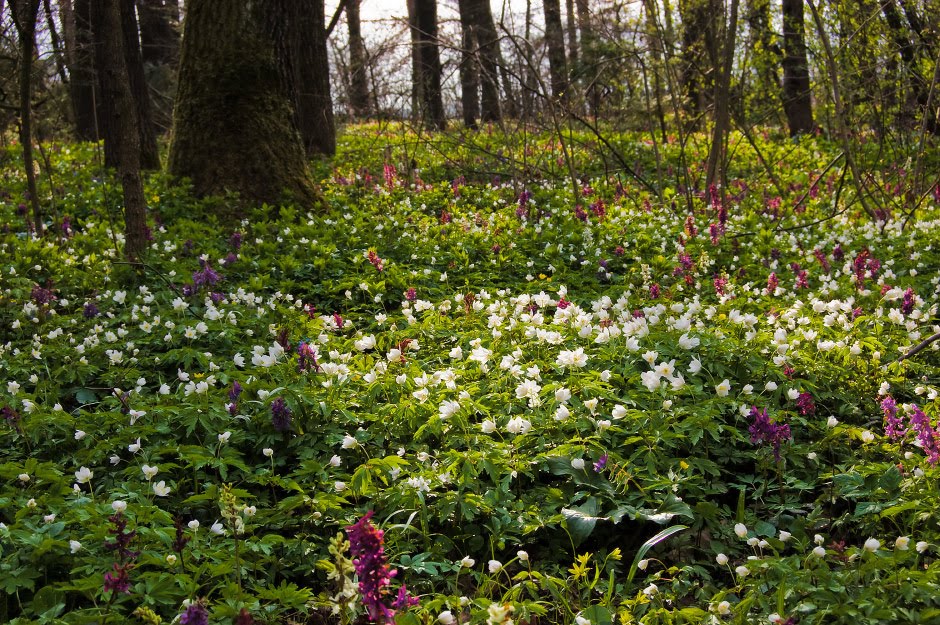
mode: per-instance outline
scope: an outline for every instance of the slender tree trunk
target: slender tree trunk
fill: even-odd
[[[564,38],[559,0],[544,0],[545,39],[547,47],[550,73],[550,81],[553,97],[558,100],[567,100],[568,74],[566,64]]]
[[[575,0],[566,0],[566,31],[568,47],[568,66],[571,73],[570,79],[573,84],[577,82],[576,74],[579,73],[578,67],[579,57],[579,47],[575,9]]]
[[[19,66],[19,100],[20,128],[19,137],[21,145],[29,199],[32,208],[33,224],[36,234],[43,235],[43,224],[37,189],[34,165],[32,133],[32,109],[31,105],[33,60],[35,53],[35,43],[36,25],[40,4],[39,0],[8,0],[20,45]]]
[[[498,121],[501,117],[498,72],[502,63],[499,51],[499,38],[495,28],[491,10],[489,0],[472,0],[471,5],[477,43],[479,51],[481,94],[481,117],[483,121]]]
[[[361,30],[360,8],[361,0],[347,0],[346,9],[346,14],[349,43],[350,71],[350,105],[354,116],[358,118],[366,118],[372,114],[369,93],[367,67],[366,61],[367,57]]]
[[[329,66],[325,25],[325,9],[323,0],[289,0],[288,5],[291,12],[286,18],[286,24],[290,34],[290,60],[292,75],[295,120],[308,155],[315,154],[334,155],[336,150],[336,136],[329,77]]]
[[[723,59],[720,76],[716,82],[715,95],[715,120],[711,146],[707,165],[706,188],[723,179],[723,164],[725,156],[726,137],[730,124],[730,92],[736,37],[739,0],[731,0],[730,15],[724,32]]]
[[[804,34],[804,19],[803,0],[782,0],[784,46],[783,69],[783,105],[791,136],[812,132],[814,128],[810,84]]]
[[[134,0],[120,0],[120,13],[123,36],[122,43],[130,89],[136,106],[140,137],[139,142],[140,166],[146,170],[156,170],[160,168],[159,153],[156,138],[156,131],[152,116],[149,89],[145,77],[140,45]]]
[[[683,91],[685,112],[693,123],[706,109],[707,103],[706,94],[714,78],[713,71],[714,65],[711,53],[712,25],[718,15],[711,15],[710,0],[680,0],[679,7],[682,25],[682,38],[680,83]]]
[[[56,73],[63,86],[68,86],[68,78],[66,70],[65,56],[64,47],[56,26],[50,0],[43,0],[43,9],[46,19],[46,25],[49,36],[56,69]]]
[[[284,19],[289,12],[286,0],[251,1],[247,0],[188,0],[187,6],[168,168],[173,175],[190,178],[196,193],[202,195],[238,192],[243,199],[274,204],[288,196],[302,203],[320,205],[321,199],[308,174],[303,145],[294,122],[287,61],[287,49]]]
[[[475,53],[477,49],[474,19],[471,0],[459,0],[458,5],[461,28],[461,57],[458,69],[461,86],[461,104],[464,127],[474,129],[478,127],[477,120],[480,114],[479,101],[479,83]]]
[[[114,102],[110,109],[114,116],[111,125],[115,141],[114,150],[117,161],[117,170],[123,190],[125,225],[125,257],[132,262],[139,261],[147,245],[146,207],[140,170],[140,140],[138,108],[132,93],[130,75],[126,63],[127,55],[124,49],[124,38],[126,27],[120,4],[123,0],[95,0],[93,6],[94,20],[100,27],[100,44],[104,63],[100,67],[102,96]]]
[[[67,64],[70,78],[68,88],[72,114],[72,121],[76,139],[83,141],[98,141],[95,105],[95,85],[93,43],[90,19],[90,0],[63,0],[60,4],[62,11],[63,30],[65,34],[65,47]]]

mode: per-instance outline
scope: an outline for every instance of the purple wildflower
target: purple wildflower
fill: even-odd
[[[772,272],[769,276],[767,282],[766,293],[769,295],[774,295],[779,285],[779,281],[775,273]]]
[[[236,231],[230,236],[229,243],[233,250],[238,251],[242,245],[243,239],[243,233]]]
[[[18,424],[20,419],[20,415],[9,405],[5,405],[0,411],[0,415],[9,425],[15,429],[18,428]]]
[[[198,271],[192,274],[194,287],[213,286],[222,280],[222,276],[215,271],[208,262],[202,260],[200,261],[201,269]]]
[[[753,420],[749,427],[750,439],[753,444],[771,444],[775,460],[779,462],[781,459],[780,449],[782,442],[791,440],[792,436],[789,424],[780,424],[771,421],[766,409],[761,411],[756,406],[752,406],[749,415]]]
[[[660,296],[660,286],[656,283],[649,286],[649,293],[650,299],[658,299]]]
[[[130,583],[128,571],[133,565],[129,563],[121,564],[117,563],[113,563],[112,567],[114,572],[107,572],[104,576],[104,584],[103,588],[104,592],[113,592],[126,594],[130,594]]]
[[[881,409],[883,410],[885,422],[885,433],[887,437],[893,440],[897,440],[903,438],[907,431],[902,419],[897,416],[898,410],[895,400],[891,395],[887,395],[881,402]]]
[[[96,304],[92,302],[89,302],[84,305],[83,310],[83,318],[90,319],[96,317],[100,314],[100,312]]]
[[[608,454],[604,453],[594,464],[594,471],[599,473],[605,468],[608,461]]]
[[[232,386],[229,392],[229,399],[233,402],[237,402],[243,390],[242,385],[238,381],[234,381]]]
[[[417,298],[417,293],[415,287],[409,287],[405,294],[406,299],[411,302],[415,301]]]
[[[799,413],[804,416],[810,416],[815,414],[816,407],[812,395],[807,392],[801,392],[796,401]]]
[[[202,601],[198,601],[190,604],[180,616],[179,621],[180,625],[208,625],[208,611]]]
[[[283,432],[290,430],[292,419],[292,414],[290,409],[283,398],[278,397],[271,403],[272,423],[276,431]]]
[[[120,561],[132,560],[141,553],[130,549],[130,545],[136,536],[136,530],[127,530],[127,519],[122,513],[117,512],[108,519],[114,526],[109,530],[109,534],[114,538],[113,542],[105,542],[105,548],[110,551],[116,551]]]
[[[928,462],[932,465],[936,465],[940,460],[940,436],[925,413],[915,404],[911,406],[911,413],[909,418],[911,425],[915,432],[919,444],[925,452]]]
[[[399,590],[391,606],[386,605],[390,592],[388,587],[392,578],[396,576],[397,571],[389,569],[384,552],[383,540],[384,532],[376,528],[370,522],[374,512],[369,511],[355,524],[346,528],[355,570],[359,581],[359,586],[362,602],[371,618],[389,623],[394,618],[395,610],[412,604],[407,595],[407,590]]]
[[[298,367],[301,372],[306,372],[310,370],[319,371],[319,366],[317,362],[317,352],[316,348],[306,341],[301,341],[298,345],[297,351],[299,356]]]
[[[915,297],[913,289],[909,287],[904,293],[901,308],[901,312],[906,316],[910,315],[913,312],[915,304]]]
[[[44,306],[50,303],[55,298],[51,289],[46,288],[36,285],[31,289],[31,298],[38,306]]]

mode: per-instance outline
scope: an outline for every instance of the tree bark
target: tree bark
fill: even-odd
[[[72,113],[72,119],[75,136],[79,141],[97,141],[99,137],[96,119],[93,39],[90,19],[91,0],[74,0],[74,6],[70,0],[64,0],[60,5],[62,9],[66,56],[70,79],[68,87]]]
[[[477,49],[477,39],[471,0],[459,0],[458,6],[461,29],[461,55],[458,69],[461,87],[461,104],[464,127],[474,129],[478,127],[477,119],[480,115],[479,88],[479,80],[475,53]]]
[[[803,0],[782,0],[784,47],[784,54],[782,62],[783,72],[783,106],[791,136],[812,132],[814,127],[808,65],[804,34],[804,19]]]
[[[134,0],[119,0],[122,32],[122,44],[130,90],[136,106],[139,131],[140,166],[146,170],[156,170],[160,169],[159,154],[156,138],[156,130],[151,112],[149,88],[145,78]]]
[[[36,49],[35,34],[40,4],[40,0],[9,0],[12,18],[20,44],[19,67],[19,99],[20,129],[19,134],[27,183],[27,191],[32,210],[32,224],[37,235],[43,235],[43,224],[37,189],[34,165],[32,133],[32,109],[31,105],[33,60]]]
[[[323,0],[288,0],[290,14],[285,18],[290,40],[290,62],[292,74],[293,98],[296,122],[307,154],[334,155],[336,150],[336,136],[329,77],[329,65],[325,25],[325,10]]]
[[[489,0],[471,0],[472,14],[475,27],[474,31],[479,53],[479,72],[481,87],[481,119],[486,122],[498,121],[501,117],[498,73],[502,64],[501,55],[499,51],[499,37],[496,30],[490,6]]]
[[[175,66],[178,61],[180,40],[179,31],[179,8],[176,0],[137,0],[136,4],[139,21],[141,48],[143,63],[155,66]]]
[[[94,22],[100,26],[100,45],[103,62],[99,69],[102,98],[113,102],[109,109],[114,116],[109,125],[113,130],[114,150],[117,161],[117,170],[123,191],[125,226],[125,257],[132,262],[138,262],[146,249],[147,243],[146,206],[140,170],[140,140],[138,108],[131,90],[131,81],[126,61],[127,55],[124,49],[124,38],[126,27],[120,4],[123,0],[95,0],[92,7]]]
[[[726,137],[730,124],[730,92],[736,37],[739,0],[731,0],[730,14],[724,33],[722,66],[715,88],[715,119],[711,144],[706,173],[706,188],[723,180],[723,164],[726,152]]]
[[[259,3],[246,0],[189,0],[184,27],[178,87],[169,157],[169,171],[177,176],[190,178],[197,195],[239,193],[243,199],[258,202],[277,203],[287,195],[298,202],[320,205],[321,200],[307,170],[303,144],[294,123],[288,71],[285,66],[286,52],[284,16],[288,14],[287,0],[268,0]]]
[[[350,69],[350,88],[349,99],[353,115],[358,118],[367,118],[372,114],[368,83],[367,56],[361,30],[360,5],[362,0],[347,0],[346,7],[346,14],[349,43]]]
[[[442,130],[446,127],[442,95],[441,78],[442,71],[438,43],[437,11],[436,0],[408,0],[409,13],[416,66],[413,76],[415,83],[413,88],[418,97],[417,116],[430,128]]]
[[[552,95],[556,100],[565,100],[567,95],[568,83],[563,30],[562,26],[559,0],[545,0],[543,5],[545,25],[545,38],[547,47]]]

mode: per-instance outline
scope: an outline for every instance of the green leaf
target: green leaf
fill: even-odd
[[[605,520],[606,517],[597,517],[598,503],[596,498],[590,496],[582,506],[571,508],[566,508],[561,511],[564,518],[565,526],[567,528],[575,547],[579,546],[594,530],[598,520]]]
[[[675,534],[689,528],[684,525],[674,525],[661,531],[643,543],[637,552],[630,569],[627,579],[627,584],[631,583],[636,573],[638,564],[645,556],[651,548]]]

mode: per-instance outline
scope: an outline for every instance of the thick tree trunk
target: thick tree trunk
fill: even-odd
[[[144,72],[134,0],[120,0],[120,14],[123,38],[122,42],[126,69],[129,80],[129,86],[136,106],[139,125],[139,134],[140,166],[146,170],[156,170],[160,168],[159,153],[156,138],[156,132],[151,111],[150,95]]]
[[[367,55],[361,31],[360,4],[362,0],[347,0],[346,7],[346,14],[349,43],[350,69],[350,89],[349,98],[353,115],[358,118],[368,118],[372,113],[368,82]]]
[[[438,44],[437,15],[436,0],[409,0],[409,10],[413,45],[416,41],[415,57],[417,62],[416,80],[417,84],[415,89],[418,95],[419,117],[428,127],[443,130],[446,124],[442,97],[441,78],[442,69]]]
[[[13,20],[20,46],[19,63],[19,98],[20,130],[19,134],[27,183],[27,188],[33,216],[33,226],[38,236],[43,234],[43,224],[37,189],[34,166],[32,131],[32,109],[31,105],[33,60],[36,48],[35,39],[40,0],[9,0]]]
[[[84,141],[97,141],[99,137],[96,119],[94,60],[93,41],[90,16],[91,0],[75,0],[73,5],[70,0],[61,2],[67,64],[70,76],[69,85],[69,96],[72,110],[74,131],[76,139]]]
[[[461,56],[458,68],[461,87],[461,104],[464,127],[474,129],[478,127],[477,119],[480,115],[479,92],[479,82],[476,59],[477,45],[472,0],[459,0],[458,5],[461,28]]]
[[[292,0],[269,0],[259,3],[242,0],[189,0],[184,25],[178,87],[169,157],[169,170],[173,175],[191,178],[196,194],[203,195],[236,192],[244,199],[258,202],[277,203],[287,195],[303,203],[320,203],[319,195],[309,176],[302,142],[294,123],[288,72],[285,68],[284,17],[288,12],[285,3]]]
[[[132,262],[139,261],[147,245],[146,207],[140,170],[140,142],[138,107],[131,90],[131,82],[126,61],[127,55],[124,49],[124,37],[126,29],[120,3],[124,0],[95,0],[93,4],[93,20],[99,27],[100,45],[104,62],[100,65],[102,97],[112,102],[110,110],[114,116],[109,125],[113,130],[114,150],[117,161],[117,169],[123,192],[125,224],[125,257]]]
[[[812,132],[814,127],[808,65],[804,34],[804,15],[803,0],[782,0],[784,46],[783,69],[783,105],[791,136]]]
[[[325,25],[325,12],[323,0],[289,0],[288,5],[291,12],[286,18],[290,41],[290,61],[292,76],[295,119],[307,154],[334,155],[336,150],[336,136],[329,77],[329,66]]]
[[[576,74],[580,73],[578,68],[579,58],[579,47],[575,9],[575,0],[566,0],[566,31],[568,47],[568,63],[572,82],[576,82]]]
[[[552,95],[555,99],[562,100],[566,99],[568,86],[568,80],[565,53],[564,39],[559,0],[544,0],[545,37],[548,55]]]

